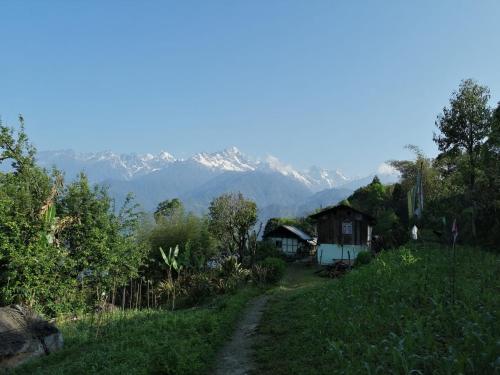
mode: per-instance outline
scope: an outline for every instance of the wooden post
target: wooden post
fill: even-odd
[[[114,307],[115,301],[116,287],[115,280],[113,282],[113,287],[112,298],[111,303]]]
[[[139,289],[139,308],[143,307],[142,306],[142,280],[141,278]]]
[[[140,296],[141,280],[139,280],[139,284],[138,288],[136,283],[136,311],[139,308]]]
[[[456,266],[455,261],[455,240],[453,241],[452,250],[452,258],[453,256],[452,263],[452,304],[454,307],[455,301],[455,270]]]
[[[123,312],[125,308],[125,301],[126,293],[126,289],[123,285],[122,290],[122,308]]]
[[[130,280],[130,293],[129,304],[129,308],[132,309],[133,290],[133,282],[131,278]]]

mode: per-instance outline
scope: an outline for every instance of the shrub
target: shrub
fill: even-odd
[[[257,261],[261,261],[269,257],[278,258],[282,257],[283,253],[279,250],[273,242],[268,240],[258,242],[256,250],[255,259]]]
[[[200,272],[188,276],[185,281],[186,294],[186,298],[184,302],[184,306],[194,306],[204,302],[210,297],[216,293],[215,283],[212,279],[212,275],[208,272]]]
[[[362,251],[360,252],[359,252],[354,262],[354,265],[355,267],[367,264],[369,264],[373,258],[373,256],[371,252],[369,251]]]
[[[266,268],[259,264],[257,264],[252,267],[252,271],[251,276],[252,278],[252,282],[256,284],[262,284],[267,282],[267,275],[268,273]]]
[[[286,265],[285,261],[281,259],[273,257],[268,257],[261,261],[258,265],[266,270],[266,281],[271,283],[275,283],[279,281],[283,276],[285,271]]]

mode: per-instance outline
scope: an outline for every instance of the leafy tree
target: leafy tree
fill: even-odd
[[[476,192],[476,182],[478,166],[481,149],[491,130],[491,110],[487,103],[490,97],[489,89],[468,78],[460,84],[458,91],[452,94],[449,107],[444,107],[436,122],[440,134],[434,136],[434,140],[442,153],[458,156],[465,152],[467,159],[465,174],[467,178],[470,200],[472,204],[471,210],[472,216],[472,236],[476,238],[476,222],[475,213],[477,209]]]
[[[478,228],[478,236],[484,244],[494,247],[500,242],[500,102],[493,114],[491,122],[491,131],[481,151],[480,165],[479,167],[480,171],[477,183],[477,191],[481,192],[477,197],[478,211],[477,216]]]
[[[367,213],[375,217],[377,217],[384,209],[385,202],[387,197],[385,186],[380,181],[376,175],[370,184],[364,187],[358,189],[347,199],[354,208]]]
[[[177,215],[178,216],[184,214],[184,207],[182,203],[179,199],[175,198],[171,200],[166,200],[159,203],[155,211],[154,216],[157,222],[162,219],[168,219],[172,218]]]
[[[205,268],[207,261],[216,255],[216,249],[215,242],[208,230],[208,220],[191,214],[183,214],[174,216],[169,219],[162,219],[152,227],[146,235],[149,246],[149,261],[146,269],[144,269],[143,274],[152,280],[159,280],[164,276],[163,271],[163,261],[160,256],[159,248],[168,249],[178,247],[178,261],[188,271],[197,271]]]
[[[245,199],[241,193],[228,193],[215,198],[211,203],[209,209],[209,228],[213,235],[220,241],[221,245],[231,253],[238,253],[240,259],[243,259],[251,228],[255,225],[257,218],[257,207],[255,202]]]
[[[46,313],[53,313],[58,310],[71,298],[73,280],[65,276],[72,264],[65,249],[59,247],[50,239],[56,214],[51,208],[51,215],[46,215],[59,188],[56,177],[52,177],[36,166],[34,161],[35,149],[30,143],[24,129],[24,122],[20,115],[20,125],[17,131],[0,123],[0,162],[10,162],[11,169],[5,173],[0,173],[0,304],[7,304],[16,302],[39,308],[43,307]]]
[[[34,157],[36,153],[36,149],[31,144],[25,131],[24,120],[23,116],[19,115],[18,119],[19,121],[19,130],[16,132],[12,127],[3,126],[1,119],[0,120],[0,145],[1,149],[0,156],[0,164],[7,160],[10,160],[12,169],[19,173],[24,169],[28,169],[34,167],[35,163]]]

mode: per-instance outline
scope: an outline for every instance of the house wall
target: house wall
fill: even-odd
[[[368,247],[365,245],[344,245],[342,253],[342,246],[337,244],[319,244],[316,254],[318,264],[323,265],[331,264],[338,260],[343,260],[347,262],[350,254],[350,261],[353,262],[357,256],[359,252],[368,250]]]
[[[297,250],[299,246],[299,242],[296,238],[280,237],[269,237],[269,241],[270,240],[281,250],[286,254],[292,255],[297,253]],[[278,247],[280,241],[281,243],[281,248],[279,245]]]
[[[329,212],[317,219],[318,242],[325,244],[334,244],[355,245],[364,246],[368,245],[371,239],[371,233],[369,233],[369,225],[362,215],[349,209],[341,209],[336,212]],[[350,228],[350,234],[343,232],[343,224],[349,224]]]

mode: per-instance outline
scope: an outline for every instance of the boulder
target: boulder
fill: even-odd
[[[26,307],[18,305],[12,305],[0,308],[0,368],[9,368],[14,367],[24,362],[33,357],[49,354],[63,347],[63,340],[61,332],[51,323],[43,319],[32,310]]]

